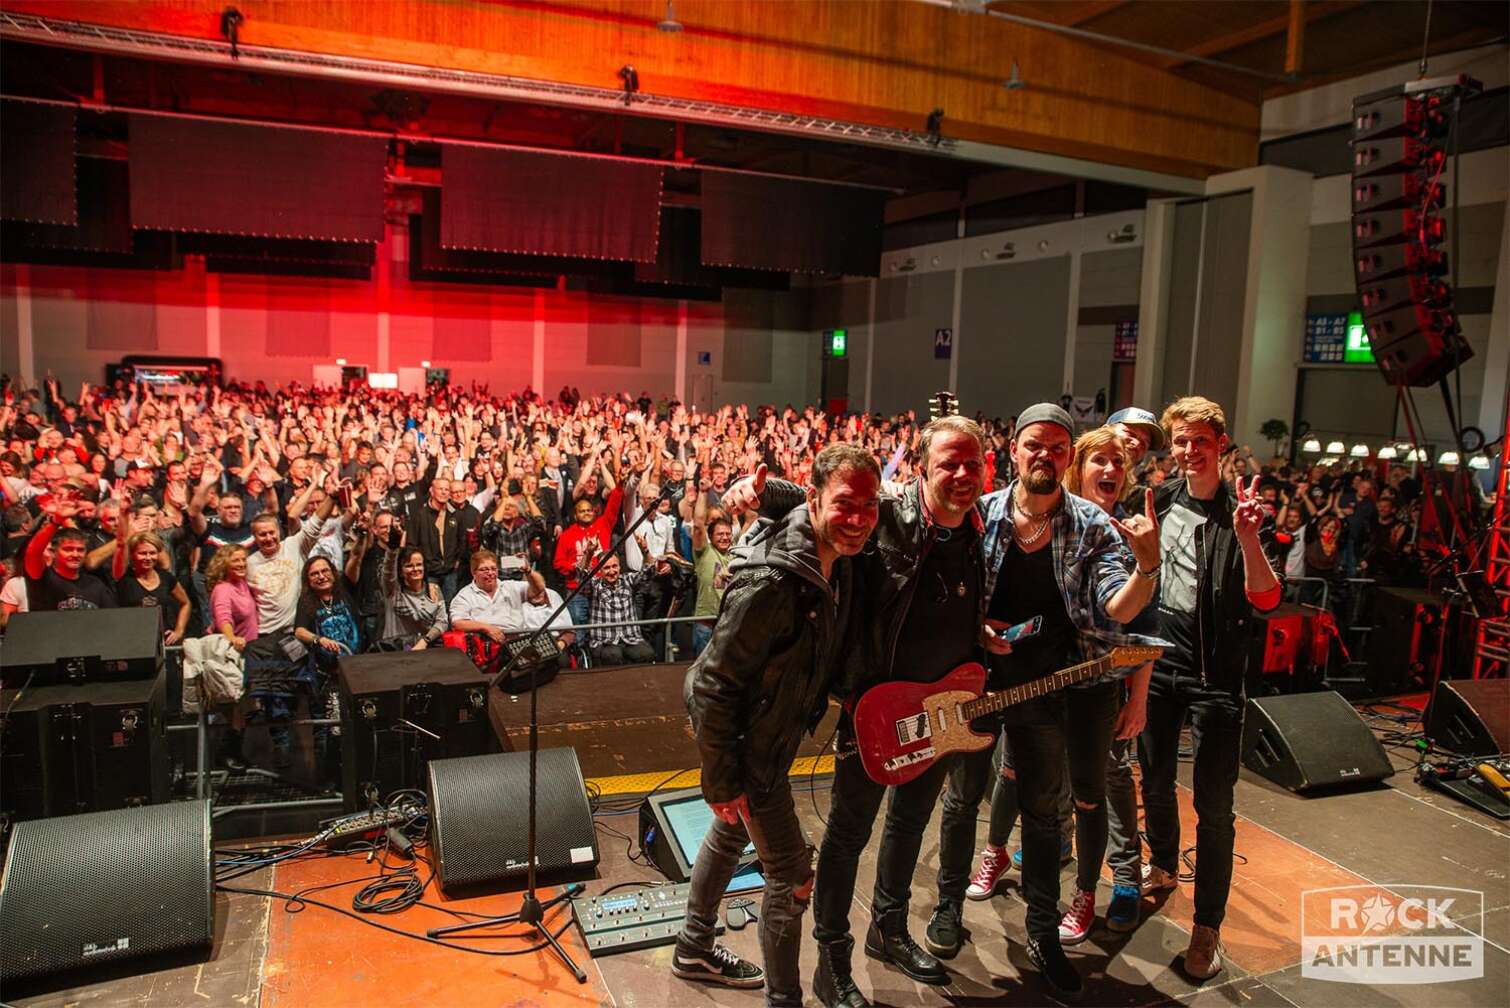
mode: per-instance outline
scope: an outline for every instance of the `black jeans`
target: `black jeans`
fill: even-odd
[[[1026,928],[1030,937],[1056,940],[1059,920],[1060,792],[1067,763],[1070,788],[1076,802],[1077,886],[1094,891],[1105,849],[1107,825],[1105,794],[1107,752],[1121,695],[1119,683],[1110,682],[1046,696],[1015,707],[1004,717],[1004,729],[1013,754],[1023,825],[1023,890],[1028,907]],[[978,807],[994,777],[989,749],[958,760],[951,775],[941,820],[939,890],[941,898],[963,901],[973,855]]]
[[[1245,702],[1243,695],[1170,680],[1156,672],[1149,690],[1147,725],[1139,740],[1146,833],[1150,863],[1171,873],[1178,870],[1181,849],[1179,809],[1175,790],[1181,729],[1187,713],[1191,721],[1194,752],[1193,798],[1197,819],[1194,924],[1218,929],[1223,921],[1231,883],[1235,829],[1233,794],[1240,767],[1242,730]]]
[[[850,933],[849,910],[853,900],[859,857],[868,844],[886,787],[871,780],[865,773],[855,749],[852,724],[846,713],[841,720],[830,810],[818,857],[814,909],[814,937],[821,942],[838,940]],[[910,895],[910,887],[926,827],[948,772],[948,760],[941,761],[907,784],[891,789],[878,856],[871,912],[877,920],[892,915],[905,921]]]
[[[801,917],[807,906],[806,895],[798,896],[813,877],[812,850],[797,818],[789,783],[784,778],[777,787],[766,793],[749,795],[750,816],[740,824],[729,824],[716,817],[705,836],[694,865],[682,938],[694,947],[706,949],[713,947],[719,906],[747,842],[753,841],[766,880],[759,920],[759,936],[765,973],[766,1005],[799,1008],[802,1004],[800,968]]]
[[[647,642],[627,643],[596,645],[589,648],[594,665],[605,666],[654,663],[657,659],[656,654]]]

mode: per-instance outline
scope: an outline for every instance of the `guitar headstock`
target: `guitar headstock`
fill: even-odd
[[[1158,659],[1163,653],[1164,649],[1159,647],[1133,646],[1116,646],[1109,655],[1113,668],[1121,668],[1140,665]]]
[[[941,417],[959,414],[959,401],[957,397],[947,390],[938,392],[931,396],[929,402],[930,419],[937,419]]]

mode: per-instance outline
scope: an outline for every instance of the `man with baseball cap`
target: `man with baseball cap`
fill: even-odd
[[[1127,467],[1128,475],[1121,504],[1124,510],[1130,513],[1140,513],[1143,507],[1143,489],[1135,471],[1150,451],[1163,450],[1165,443],[1164,433],[1155,415],[1144,408],[1134,406],[1118,410],[1108,417],[1107,424],[1117,429],[1127,450]]]
[[[982,497],[986,622],[983,632],[990,663],[988,686],[992,691],[1019,686],[1104,654],[1116,645],[1160,642],[1128,635],[1121,630],[1151,601],[1160,570],[1159,532],[1146,516],[1117,521],[1094,504],[1063,489],[1062,479],[1073,458],[1071,417],[1061,406],[1040,402],[1021,412],[1010,448],[1017,478],[1005,489]],[[1023,845],[1022,883],[1027,909],[1028,956],[1056,997],[1073,999],[1081,993],[1081,978],[1062,950],[1059,935],[1060,851],[1058,795],[1067,760],[1075,804],[1090,813],[1104,808],[1106,755],[1121,691],[1115,674],[1069,690],[1051,691],[1008,709],[998,718],[1013,753],[1021,806]],[[969,879],[979,804],[993,780],[992,754],[990,749],[957,757],[952,768],[941,817],[939,901],[927,931],[928,948],[945,959],[957,954],[965,939],[961,912]],[[1009,644],[996,632],[1037,620],[1037,631]]]

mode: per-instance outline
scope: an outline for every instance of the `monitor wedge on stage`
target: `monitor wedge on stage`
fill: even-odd
[[[1243,728],[1243,762],[1250,770],[1292,791],[1303,792],[1314,789],[1379,782],[1395,772],[1380,743],[1353,707],[1336,691],[1317,692],[1249,699]]]

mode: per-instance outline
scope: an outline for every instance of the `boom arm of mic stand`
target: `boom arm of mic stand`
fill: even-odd
[[[562,613],[568,609],[571,601],[580,594],[589,583],[596,578],[600,569],[650,516],[655,513],[661,500],[668,497],[675,485],[668,483],[657,497],[653,507],[646,507],[641,514],[609,548],[601,552],[588,572],[579,579],[577,587],[570,590],[543,625],[535,629],[526,639],[526,646],[520,649],[519,653],[509,660],[490,683],[489,689],[498,687],[513,670],[521,655],[531,649],[539,637],[552,630],[556,621]]]

